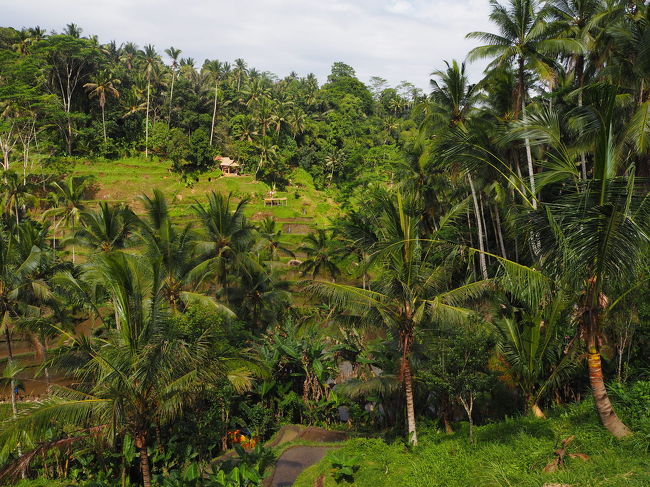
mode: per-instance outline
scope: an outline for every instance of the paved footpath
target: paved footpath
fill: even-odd
[[[312,446],[298,446],[287,449],[279,458],[270,484],[271,487],[287,487],[292,486],[297,477],[307,468],[317,463],[323,458],[330,447]]]

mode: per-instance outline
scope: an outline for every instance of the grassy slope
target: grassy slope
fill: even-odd
[[[347,441],[340,453],[358,457],[361,466],[355,476],[354,485],[362,487],[397,486],[428,487],[438,486],[445,487],[598,487],[646,487],[650,485],[650,455],[633,440],[617,441],[599,425],[590,401],[557,411],[548,420],[539,420],[528,416],[480,427],[476,429],[477,445],[470,445],[467,439],[467,427],[452,435],[428,432],[422,434],[417,448],[411,452],[401,441],[388,444],[379,439],[355,439]],[[575,434],[576,438],[569,448],[569,453],[586,453],[590,457],[588,461],[568,458],[566,468],[556,473],[542,473],[544,466],[554,457],[553,453],[562,439]],[[346,483],[336,484],[330,474],[332,452],[324,460],[304,472],[295,483],[295,487],[311,487],[322,473],[325,477],[325,486],[346,485]]]
[[[315,189],[311,177],[304,170],[295,170],[289,178],[291,183],[284,192],[278,192],[275,197],[287,197],[288,206],[264,207],[263,199],[271,188],[265,183],[253,180],[252,176],[222,177],[219,169],[201,175],[198,182],[189,187],[182,183],[178,175],[171,172],[169,163],[153,159],[129,158],[112,161],[91,160],[77,162],[71,172],[75,176],[93,176],[100,187],[95,199],[111,202],[128,202],[137,212],[143,208],[138,196],[144,193],[149,194],[156,188],[161,189],[173,205],[171,214],[181,217],[191,217],[190,206],[195,200],[204,201],[207,194],[212,190],[223,193],[232,192],[238,198],[249,197],[250,201],[247,214],[257,219],[268,215],[286,223],[296,218],[311,226],[325,225],[329,219],[337,213],[336,205],[328,195]]]

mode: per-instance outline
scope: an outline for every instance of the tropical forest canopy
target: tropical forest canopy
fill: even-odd
[[[362,443],[371,456],[403,443],[422,459],[440,434],[462,430],[462,447],[492,440],[482,425],[517,415],[544,426],[560,411],[588,411],[581,421],[599,422],[598,443],[611,434],[621,441],[606,454],[628,459],[648,455],[650,432],[650,5],[642,0],[491,0],[491,32],[470,32],[480,46],[432,73],[428,93],[407,82],[392,87],[378,75],[365,85],[349,65],[336,61],[323,85],[313,75],[280,77],[251,67],[244,59],[194,61],[179,48],[103,41],[73,24],[49,34],[40,28],[0,27],[0,186],[0,304],[4,406],[0,410],[0,481],[43,479],[84,485],[257,486],[272,469],[274,451],[260,445],[284,424],[318,425],[383,439]],[[317,485],[353,482],[365,463],[340,454]],[[122,166],[147,184],[143,193],[123,195]],[[544,471],[561,477],[571,436]],[[465,67],[480,58],[490,62],[481,80],[470,80]],[[241,175],[222,175],[218,168],[223,157],[237,162]],[[220,456],[244,436],[239,463]],[[534,467],[527,465],[508,474],[513,482]],[[576,482],[598,479],[587,465]],[[467,454],[479,465],[484,459],[470,447]]]

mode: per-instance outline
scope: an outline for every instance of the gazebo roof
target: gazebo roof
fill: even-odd
[[[219,165],[223,167],[239,167],[240,165],[239,163],[227,157],[221,157],[217,159],[220,161]]]

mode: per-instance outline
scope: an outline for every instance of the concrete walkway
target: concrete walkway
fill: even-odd
[[[271,478],[270,487],[287,487],[292,486],[297,477],[307,468],[319,462],[331,447],[311,446],[298,446],[287,449],[278,459],[274,473]]]

